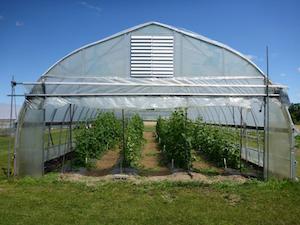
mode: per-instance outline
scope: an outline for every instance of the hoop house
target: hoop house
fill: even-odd
[[[146,118],[154,118],[159,114],[166,115],[174,108],[182,107],[187,109],[188,115],[192,120],[200,116],[207,124],[236,127],[246,134],[242,140],[241,155],[243,159],[264,168],[265,177],[272,176],[288,178],[295,178],[295,165],[293,139],[293,125],[287,108],[289,101],[283,86],[273,84],[256,65],[240,53],[227,46],[199,35],[192,32],[155,22],[149,22],[124,31],[76,50],[57,62],[41,76],[37,82],[27,83],[22,83],[26,88],[25,100],[19,118],[15,146],[16,150],[15,173],[21,175],[42,175],[47,161],[51,160],[66,154],[73,148],[71,127],[77,122],[93,119],[99,111],[107,110],[119,113],[124,110],[128,113],[137,111]],[[52,133],[55,126],[71,128],[67,133],[61,130],[56,141]],[[250,144],[249,138],[256,134],[255,146]],[[65,134],[68,140],[64,144],[62,138]],[[260,138],[267,141],[261,143]]]

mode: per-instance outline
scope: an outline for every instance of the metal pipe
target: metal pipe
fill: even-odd
[[[61,141],[62,133],[63,123],[62,123],[60,127],[59,143],[59,154],[61,157]],[[69,107],[68,107],[65,112],[62,122],[63,122],[65,121],[67,114],[69,110]]]
[[[125,113],[123,108],[122,111],[122,144],[123,158],[120,163],[120,171],[122,174],[123,170],[123,162],[125,159],[126,154],[125,151]]]
[[[267,181],[269,177],[269,95],[270,97],[269,92],[269,62],[268,49],[268,45],[266,48],[266,60],[267,72],[265,78],[265,87],[264,108],[264,128],[265,126],[264,133],[264,177]]]
[[[170,96],[174,97],[191,96],[203,96],[210,97],[208,96],[219,97],[266,97],[266,94],[253,94],[231,93],[222,93],[224,94],[218,93],[127,93],[123,92],[125,93],[77,93],[63,94],[65,93],[57,94],[17,94],[12,96],[19,97],[71,97],[108,97],[115,96],[119,97],[123,96],[127,97],[128,96],[142,96],[146,97],[151,96]],[[280,97],[280,94],[269,94],[268,97]],[[12,95],[6,95],[10,97]]]
[[[265,79],[261,76],[225,76],[216,76],[204,77],[199,75],[197,78],[197,79],[202,80],[224,80],[224,79],[228,80],[245,79],[256,79],[260,80],[261,79]],[[99,76],[80,76],[64,75],[67,76],[68,78],[83,79],[99,79]],[[48,74],[43,76],[44,77],[62,78],[64,77],[53,75],[48,75]],[[17,84],[22,84],[25,82],[17,82]],[[182,76],[185,77],[192,77],[188,75],[186,76]]]
[[[83,107],[79,114],[79,115],[77,119],[77,120],[79,123],[82,115],[82,114],[85,109],[85,107]]]
[[[10,117],[9,121],[10,125],[10,133],[8,147],[8,156],[7,175],[8,179],[10,176],[11,170],[10,172],[11,164],[11,153],[12,139],[11,141],[13,134],[13,121],[12,117],[13,111],[13,99],[15,84],[14,78],[12,75],[11,86],[11,94],[10,111]]]
[[[254,114],[252,109],[250,109],[251,114],[253,118],[254,123],[256,128],[256,140],[257,144],[258,158],[258,164],[260,167],[260,151],[259,138],[259,134],[258,127],[255,115]]]
[[[148,87],[158,86],[169,87],[167,86],[176,87],[235,87],[256,88],[265,88],[265,85],[257,84],[205,84],[194,84],[188,83],[190,84],[185,84],[175,83],[177,84],[170,83],[164,84],[166,83],[128,83],[108,82],[58,82],[23,82],[22,85],[39,85],[43,84],[48,85],[78,85],[99,86],[150,86]],[[287,86],[281,85],[270,85],[270,87],[275,88],[287,88]]]
[[[241,165],[242,161],[242,157],[243,141],[243,116],[242,112],[243,108],[240,108],[240,128],[241,126],[240,131],[240,171],[242,168],[242,163]]]

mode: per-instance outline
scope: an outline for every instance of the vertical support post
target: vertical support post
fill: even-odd
[[[245,156],[247,162],[248,160],[248,133],[246,124],[244,123],[243,129],[244,133],[245,141]]]
[[[44,136],[45,132],[46,120],[46,110],[44,107],[43,112],[43,132],[42,130],[43,135],[42,152],[42,174],[44,174],[45,166],[45,151]],[[45,94],[46,94],[46,87],[44,81],[42,83],[42,93]],[[45,102],[46,97],[43,97],[43,102]]]
[[[69,106],[68,109],[67,108],[64,114],[63,119],[60,126],[59,142],[59,156],[63,155],[61,153],[61,145],[62,145],[61,141],[63,134],[62,135],[63,125],[64,124],[68,111],[69,110],[70,110]],[[63,172],[63,167],[64,165],[62,164],[61,172]],[[64,163],[64,162],[65,161],[61,162]]]
[[[126,154],[125,151],[125,113],[123,108],[122,110],[122,146],[123,158],[120,163],[120,172],[123,173],[123,162],[125,159]]]
[[[16,83],[14,80],[14,76],[12,76],[11,85],[11,94],[10,111],[10,121],[9,119],[10,127],[9,141],[8,148],[8,159],[7,172],[7,176],[9,179],[11,172],[11,149],[12,145],[13,129],[14,131],[13,125],[13,121],[12,117],[13,111],[13,103],[14,91]],[[15,163],[15,150],[14,152],[14,165]]]
[[[185,149],[186,154],[187,166],[188,172],[190,172],[190,158],[188,150],[188,146],[186,145],[189,144],[185,142],[185,146],[186,144]],[[185,108],[184,107],[184,111],[185,115],[184,113],[185,118],[184,125],[185,127],[184,127],[186,131],[186,126],[188,116],[187,113],[188,113],[187,110],[189,109]]]
[[[240,108],[240,172],[242,168],[242,158],[243,142],[243,113],[242,115],[243,111],[243,108]]]
[[[70,104],[70,116],[69,131],[69,140],[70,144],[69,148],[71,152],[72,150],[72,127],[73,117],[73,113],[75,110],[74,106],[72,111],[72,104]]]
[[[69,130],[68,130],[69,132],[68,139],[67,148],[69,152],[72,148],[72,104],[69,104],[69,127],[68,125]],[[62,166],[62,172],[64,172],[65,158],[66,152],[64,151],[63,155]],[[65,150],[65,148],[63,149]]]
[[[269,62],[268,49],[268,45],[266,48],[266,55],[267,71],[265,79],[264,78],[265,84],[265,88],[264,107],[264,179],[267,180],[268,180],[269,176]]]

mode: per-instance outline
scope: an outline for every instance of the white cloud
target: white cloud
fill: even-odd
[[[16,24],[15,24],[17,27],[24,26],[24,22],[20,21],[16,21]]]
[[[282,77],[286,77],[287,75],[285,73],[281,73],[280,76]]]
[[[80,3],[79,1],[79,4],[86,8],[96,11],[97,13],[101,13],[102,11],[102,9],[98,6],[91,4],[85,1],[81,1]]]

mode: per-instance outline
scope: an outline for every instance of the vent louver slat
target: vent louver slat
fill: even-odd
[[[131,36],[131,77],[173,77],[174,70],[173,66],[174,62],[174,40],[173,36]]]

